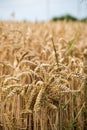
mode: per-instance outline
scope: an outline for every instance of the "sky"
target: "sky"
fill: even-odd
[[[20,20],[37,21],[45,21],[50,19],[56,16],[61,16],[66,14],[70,14],[80,19],[81,18],[87,17],[87,2],[86,4],[85,0],[82,3],[81,0],[0,0],[0,20],[15,20],[22,21]],[[15,13],[15,17],[13,18],[11,14],[14,13]]]

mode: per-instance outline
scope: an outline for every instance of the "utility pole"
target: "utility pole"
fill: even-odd
[[[47,20],[49,20],[50,10],[50,0],[46,0],[46,8]]]
[[[77,15],[79,19],[81,18],[80,9],[80,2],[81,4],[80,0],[77,0]]]

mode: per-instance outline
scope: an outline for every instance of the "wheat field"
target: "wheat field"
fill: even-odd
[[[64,21],[41,23],[16,22],[9,22],[0,22],[0,130],[84,130],[84,111],[85,105],[84,96],[87,100],[87,96],[85,96],[84,86],[87,86],[87,52],[84,59],[84,52],[87,47],[87,28],[86,23],[76,22],[68,22]],[[86,66],[85,73],[84,72],[84,66]]]

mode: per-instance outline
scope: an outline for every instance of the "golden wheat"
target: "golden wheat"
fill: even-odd
[[[82,130],[84,129],[84,119],[83,110],[86,105],[84,102],[84,87],[86,86],[83,82],[86,84],[87,75],[86,74],[87,66],[86,68],[87,63],[86,58],[87,52],[83,53],[87,46],[87,28],[86,23],[76,22],[68,22],[64,21],[41,23],[14,22],[0,22],[0,130],[19,130],[23,129],[28,130],[56,130],[69,129],[73,130],[77,128],[77,129]],[[85,99],[87,98],[85,95]]]

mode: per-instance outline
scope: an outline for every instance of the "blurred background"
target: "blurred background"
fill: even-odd
[[[87,16],[87,4],[86,0],[0,0],[0,20],[15,20],[19,21],[24,20],[33,22],[38,21],[46,21],[51,19],[55,17],[60,17],[66,15],[70,15],[75,17],[79,19],[86,18]]]

